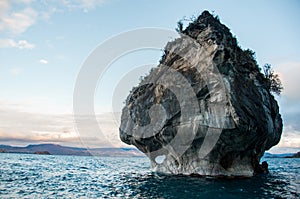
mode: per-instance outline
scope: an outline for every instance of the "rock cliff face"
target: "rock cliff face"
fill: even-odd
[[[181,37],[167,44],[164,54],[159,65],[150,72],[131,93],[128,97],[121,116],[120,137],[123,142],[134,145],[151,159],[152,168],[158,172],[177,174],[194,174],[216,176],[251,176],[260,170],[259,162],[264,152],[279,142],[282,131],[282,121],[277,102],[266,86],[267,80],[260,71],[251,51],[241,49],[227,27],[220,23],[219,19],[205,10],[195,21],[190,23],[186,29],[182,31]]]

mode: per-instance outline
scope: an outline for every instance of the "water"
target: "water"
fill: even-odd
[[[0,156],[0,198],[190,198],[296,198],[300,198],[300,171],[299,167],[300,159],[265,159],[269,162],[270,175],[258,176],[248,179],[222,179],[191,177],[177,176],[162,176],[151,172],[149,166],[149,162],[147,158],[86,157],[72,156],[55,156],[12,154],[6,154],[2,153]]]

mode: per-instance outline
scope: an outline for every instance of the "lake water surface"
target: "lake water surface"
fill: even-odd
[[[162,176],[151,172],[149,166],[148,158],[94,157],[66,156],[29,155],[25,154],[8,154],[2,153],[0,156],[0,198],[190,198],[296,198],[300,198],[300,171],[299,167],[300,159],[287,159],[281,158],[265,159],[269,164],[270,175],[257,176],[249,179],[222,179],[191,177],[177,176]]]

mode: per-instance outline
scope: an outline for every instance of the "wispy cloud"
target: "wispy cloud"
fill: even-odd
[[[0,15],[1,17],[6,14],[6,13],[10,8],[10,4],[8,0],[0,0]]]
[[[44,59],[40,59],[39,62],[39,63],[47,65],[45,64],[48,64],[48,60]]]
[[[284,62],[279,64],[276,68],[276,72],[278,72],[284,88],[281,96],[277,98],[279,102],[280,106],[280,111],[282,115],[284,123],[284,127],[283,132],[280,143],[278,144],[278,148],[293,147],[300,148],[300,126],[299,122],[300,118],[300,98],[299,87],[300,79],[299,81],[300,71],[300,62]]]
[[[5,9],[1,9],[0,18],[1,16],[0,25],[0,31],[6,31],[15,34],[19,34],[24,32],[28,28],[33,25],[36,21],[38,14],[33,8],[29,7],[24,8],[24,9],[19,11],[15,11],[10,9],[11,8],[10,4],[6,3],[9,1],[5,1],[1,3],[5,5]]]
[[[300,62],[290,62],[286,63],[283,63],[279,64],[277,68],[277,72],[278,72],[282,81],[284,87],[283,94],[284,95],[290,98],[300,100],[300,96],[299,87],[300,81],[299,76],[300,78]]]
[[[61,113],[57,111],[50,113],[46,109],[43,113],[43,104],[38,104],[40,100],[20,101],[11,102],[2,100],[0,100],[0,143],[13,144],[18,143],[22,145],[33,143],[49,142],[66,145],[90,147],[122,147],[126,145],[119,140],[120,113],[104,113],[96,115],[97,127],[93,126],[91,117],[82,115],[77,117],[75,122],[73,114]],[[300,130],[289,124],[285,124],[284,131],[280,143],[275,147],[272,148],[271,152],[280,152],[284,149],[287,153],[288,151],[300,147]],[[30,110],[30,106],[37,106],[39,111]]]
[[[69,115],[53,115],[40,113],[36,113],[22,112],[16,109],[9,107],[5,108],[3,104],[0,108],[0,117],[2,121],[0,123],[0,142],[7,142],[9,141],[14,142],[18,142],[23,141],[24,144],[34,143],[38,142],[42,142],[67,143],[74,145],[75,144],[80,145],[80,139],[74,128],[72,117]]]
[[[34,44],[27,42],[29,41],[23,40],[16,41],[12,39],[1,39],[0,37],[0,48],[16,48],[21,50],[26,49],[32,49],[36,46]]]
[[[278,147],[285,147],[300,148],[300,131],[296,130],[293,126],[288,125],[287,127],[287,124],[284,128],[280,143],[279,142]]]
[[[20,3],[29,4],[35,1],[36,0],[13,0]]]
[[[84,12],[88,12],[91,9],[95,8],[95,7],[103,5],[105,2],[105,0],[63,0],[62,3],[65,6],[70,9],[80,9],[84,11]]]
[[[118,128],[119,124],[116,122],[113,114],[109,113],[98,114],[96,117],[100,128],[92,128],[90,117],[82,116],[75,122],[72,114],[61,113],[54,111],[58,113],[49,113],[45,110],[43,114],[43,109],[41,105],[37,104],[39,100],[27,101],[9,101],[0,99],[0,144],[19,144],[23,145],[33,143],[49,142],[66,145],[90,147],[122,147],[126,145],[121,142],[118,135]],[[36,106],[40,107],[38,112],[29,110],[30,106]],[[79,125],[86,131],[81,131],[77,129],[77,125]]]
[[[5,32],[17,35],[24,32],[33,25],[40,19],[49,19],[54,13],[62,11],[63,12],[67,11],[80,10],[87,12],[90,10],[102,5],[107,1],[103,0],[72,0],[50,1],[46,1],[24,0],[0,0],[0,32]],[[40,7],[42,9],[33,9],[36,7]]]
[[[16,76],[20,75],[22,71],[22,69],[20,68],[12,68],[14,69],[10,69],[9,71],[11,75]]]

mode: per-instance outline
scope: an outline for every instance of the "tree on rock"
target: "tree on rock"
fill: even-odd
[[[269,64],[265,64],[263,67],[264,73],[267,80],[267,88],[272,92],[278,95],[280,95],[283,89],[283,87],[280,79],[278,74],[275,74],[273,68],[272,70],[272,66]]]

